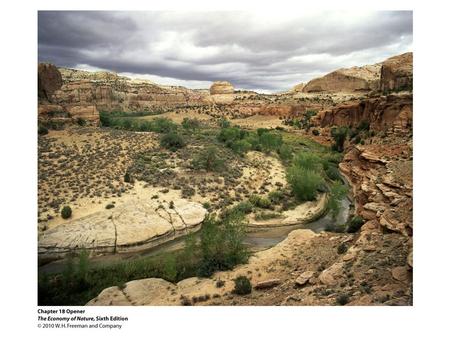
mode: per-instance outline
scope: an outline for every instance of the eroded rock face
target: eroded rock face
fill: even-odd
[[[39,254],[43,257],[57,257],[62,256],[71,251],[83,248],[93,252],[123,252],[149,248],[199,229],[199,226],[206,216],[207,211],[200,204],[183,200],[176,200],[172,209],[167,203],[159,205],[152,201],[134,200],[110,210],[101,211],[69,222],[44,232],[39,239]]]
[[[365,92],[373,90],[378,90],[380,76],[381,64],[374,64],[361,67],[354,67],[346,69],[340,69],[330,73],[322,77],[311,80],[303,87],[302,91],[307,93],[320,92]]]
[[[60,88],[61,88],[63,82],[61,74],[57,68],[53,64],[43,63],[38,64],[38,98],[43,100],[50,101],[54,92]]]
[[[321,127],[330,126],[344,126],[357,127],[360,122],[365,121],[369,122],[371,130],[381,131],[380,130],[390,131],[398,133],[409,132],[412,127],[412,114],[413,104],[412,95],[406,94],[404,95],[392,95],[373,98],[342,104],[319,113],[315,120]]]
[[[224,81],[217,81],[213,83],[210,88],[210,93],[211,95],[222,94],[233,94],[234,92],[234,88],[230,82]]]
[[[382,63],[381,72],[380,88],[382,92],[401,91],[412,91],[413,85],[413,53],[405,53],[400,55],[392,57],[386,60]]]

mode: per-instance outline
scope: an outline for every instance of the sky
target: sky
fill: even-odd
[[[298,83],[305,82],[339,68],[365,65],[380,62],[389,57],[412,50],[412,11],[311,11],[303,13],[222,11],[206,12],[168,11],[135,12],[121,11],[39,11],[38,16],[38,62],[51,62],[58,66],[87,70],[109,70],[128,77],[146,79],[165,85],[179,85],[191,88],[209,88],[213,81],[229,81],[237,88],[269,93],[288,90]]]

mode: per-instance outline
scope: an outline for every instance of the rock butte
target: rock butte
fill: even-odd
[[[100,211],[81,218],[75,219],[44,232],[39,239],[39,253],[40,257],[54,258],[63,256],[69,252],[76,250],[85,249],[96,253],[115,252],[124,252],[135,251],[153,247],[160,244],[200,229],[200,225],[208,212],[198,203],[181,200],[175,200],[172,208],[166,203],[157,203],[151,200],[147,202],[137,198],[110,210]]]

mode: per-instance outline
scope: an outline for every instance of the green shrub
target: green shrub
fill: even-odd
[[[363,218],[360,216],[354,216],[351,220],[348,225],[347,232],[352,233],[356,233],[361,227],[365,222]]]
[[[293,155],[292,152],[292,147],[284,143],[285,144],[282,144],[278,150],[278,154],[279,154],[281,160],[286,161],[287,161],[291,160]]]
[[[129,183],[134,183],[134,179],[133,178],[129,172],[126,172],[124,176],[124,182]]]
[[[248,142],[245,140],[239,140],[234,142],[232,142],[230,147],[235,153],[240,154],[244,154],[248,151],[252,149],[252,145]]]
[[[260,136],[260,142],[262,150],[266,152],[275,151],[279,149],[283,143],[282,136],[277,133],[271,132],[263,132]]]
[[[185,117],[182,122],[181,124],[184,129],[189,130],[194,130],[194,131],[199,128],[200,128],[201,124],[199,120],[195,118],[189,118]]]
[[[78,119],[77,117],[76,123],[80,126],[85,126],[87,123],[88,122],[84,119],[79,117]]]
[[[72,210],[70,206],[64,206],[61,211],[61,215],[63,219],[67,219],[71,217],[72,213]]]
[[[271,219],[278,218],[282,215],[280,213],[270,212],[261,212],[257,214],[256,213],[255,220],[266,220]]]
[[[293,192],[295,196],[298,201],[310,201],[315,199],[318,190],[324,183],[323,178],[317,173],[311,170],[300,167],[294,165],[289,168],[287,172],[287,180],[290,185]]]
[[[203,223],[200,235],[200,242],[201,260],[198,271],[199,276],[209,276],[214,272],[220,270],[228,270],[239,264],[246,262],[248,258],[248,252],[243,243],[245,236],[245,231],[244,214],[236,211],[228,212],[222,220],[217,220],[214,215],[207,216]]]
[[[163,135],[160,140],[160,145],[163,147],[172,151],[175,151],[185,146],[185,143],[182,137],[178,134],[174,132],[170,132],[168,133]]]
[[[219,119],[218,124],[220,128],[227,128],[231,127],[231,123],[225,118],[223,117]]]
[[[38,128],[38,134],[40,135],[44,135],[48,134],[48,130],[45,126],[39,125]]]
[[[250,280],[245,276],[239,276],[234,280],[235,286],[233,290],[233,293],[240,295],[244,295],[249,294],[252,292],[252,286]]]
[[[333,165],[329,165],[325,171],[326,174],[330,179],[335,181],[340,179],[340,173],[337,167]]]
[[[217,148],[213,146],[209,146],[209,147],[203,150],[197,155],[193,158],[192,164],[195,169],[204,169],[208,171],[212,171],[217,172],[222,171],[225,167],[225,163],[223,159],[219,157]]]
[[[342,184],[338,182],[336,182],[331,186],[327,204],[333,219],[337,219],[336,218],[339,213],[340,209],[340,203],[346,196],[348,192],[348,191],[347,187]]]
[[[343,253],[347,252],[347,247],[345,243],[340,243],[340,244],[337,248],[337,253],[340,254],[345,254]]]
[[[348,303],[349,301],[349,296],[346,294],[340,294],[336,299],[336,303],[339,305],[344,305]]]
[[[152,131],[159,133],[169,133],[173,132],[177,129],[177,125],[173,122],[170,120],[166,118],[157,118],[151,121],[151,127]]]
[[[245,202],[241,202],[234,207],[235,210],[242,213],[247,214],[251,213],[253,209],[253,204],[248,201],[243,201]]]
[[[321,158],[317,155],[311,152],[301,152],[296,154],[293,160],[293,165],[297,167],[312,171],[320,171],[322,167],[322,162]]]
[[[334,144],[332,146],[332,150],[339,151],[337,152],[342,152],[344,149],[344,145],[346,137],[347,137],[348,129],[347,127],[333,127],[331,130],[331,135],[334,140]]]
[[[251,195],[249,199],[250,203],[259,208],[263,208],[265,209],[270,207],[271,206],[271,202],[267,198],[256,195]]]
[[[271,191],[268,195],[268,197],[271,202],[276,204],[282,201],[283,197],[284,197],[284,193],[282,191],[278,190],[273,190],[275,191]]]

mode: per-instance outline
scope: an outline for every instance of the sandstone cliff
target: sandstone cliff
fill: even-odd
[[[354,67],[346,69],[340,69],[332,72],[322,77],[311,80],[303,87],[302,91],[307,93],[316,92],[353,92],[377,90],[379,88],[379,84],[381,64],[374,64],[361,67]]]
[[[383,92],[400,91],[404,90],[411,91],[413,87],[413,53],[405,53],[400,55],[392,57],[386,60],[382,64],[381,71],[380,90]]]
[[[356,127],[362,121],[366,121],[370,123],[371,130],[379,131],[383,130],[393,132],[410,132],[412,125],[412,116],[413,102],[411,93],[402,95],[393,95],[370,98],[360,101],[353,101],[348,103],[342,104],[327,110],[321,111],[315,119],[321,127],[332,126],[345,126]]]

